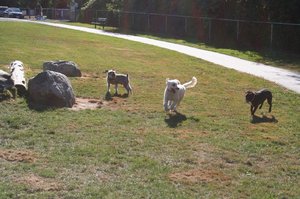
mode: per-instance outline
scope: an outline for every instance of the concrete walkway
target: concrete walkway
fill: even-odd
[[[51,26],[70,29],[75,30],[102,35],[115,37],[142,43],[152,45],[171,50],[179,52],[184,54],[198,58],[217,64],[221,66],[233,69],[263,78],[270,81],[274,82],[288,89],[300,94],[300,74],[298,73],[287,70],[245,60],[227,55],[186,46],[178,44],[141,37],[137,36],[106,32],[98,29],[82,27],[75,26],[63,24],[53,23],[41,21],[26,21],[29,22],[36,23]]]

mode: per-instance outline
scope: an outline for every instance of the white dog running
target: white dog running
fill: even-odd
[[[187,82],[188,83],[181,84],[179,80],[175,79],[171,80],[170,81],[168,77],[166,80],[166,87],[164,93],[163,105],[165,111],[175,111],[176,113],[176,109],[179,105],[184,96],[186,89],[194,87],[197,83],[197,81],[196,77],[193,77],[191,81]]]

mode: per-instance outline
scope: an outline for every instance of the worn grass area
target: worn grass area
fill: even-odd
[[[1,22],[0,51],[0,68],[5,69],[9,62],[16,59],[22,60],[25,64],[27,77],[31,77],[42,71],[42,61],[62,59],[78,62],[85,78],[70,78],[77,97],[94,98],[103,98],[106,90],[104,69],[114,68],[121,72],[130,74],[134,92],[133,96],[116,100],[117,105],[112,108],[100,108],[93,110],[74,111],[67,109],[53,109],[38,111],[29,109],[25,100],[20,98],[15,101],[4,101],[0,103],[0,198],[165,198],[297,198],[300,194],[299,188],[300,182],[299,138],[300,126],[300,96],[270,82],[174,52],[129,41],[29,23]],[[168,116],[163,112],[162,97],[166,78],[177,78],[183,82],[189,81],[193,75],[198,78],[197,86],[187,91],[185,98],[179,108],[181,115]],[[266,87],[273,91],[274,99],[272,114],[266,113],[267,105],[257,112],[257,117],[251,121],[249,114],[249,106],[244,101],[244,91],[248,89],[257,89]]]

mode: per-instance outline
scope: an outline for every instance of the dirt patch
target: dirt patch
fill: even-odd
[[[19,178],[15,180],[17,183],[24,184],[30,187],[30,191],[58,191],[63,189],[63,187],[58,183],[51,179],[45,178],[40,177],[33,174],[30,174],[30,175]]]
[[[96,78],[94,79],[98,78],[102,78],[103,77],[96,73],[82,73],[81,79],[82,78],[83,79]]]
[[[0,148],[0,158],[4,159],[8,161],[15,162],[25,162],[30,163],[35,162],[36,158],[33,152],[29,151],[10,150],[1,150]]]
[[[109,100],[104,100],[88,98],[76,98],[76,101],[72,108],[69,109],[76,111],[77,111],[89,109],[89,110],[93,110],[103,108],[109,109],[111,110],[124,109],[125,106],[126,108],[126,104],[127,100],[124,98],[114,97]]]
[[[89,109],[93,110],[94,109],[101,108],[103,104],[103,101],[97,99],[81,98],[76,98],[76,99],[75,103],[71,109],[72,110],[76,110],[74,111]]]
[[[189,183],[208,182],[213,182],[228,181],[231,179],[220,171],[209,170],[199,169],[194,169],[192,170],[186,171],[170,174],[169,177],[172,181],[178,182]]]

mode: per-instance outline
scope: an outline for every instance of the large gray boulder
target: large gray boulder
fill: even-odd
[[[79,69],[77,64],[71,61],[48,61],[43,63],[43,69],[44,71],[49,70],[61,73],[69,77],[81,77],[81,72]]]
[[[38,105],[54,107],[72,107],[75,102],[75,96],[70,82],[68,78],[64,75],[60,73],[52,71],[47,70],[39,74],[33,78],[29,80],[28,85],[28,91],[30,103],[34,105]]]

